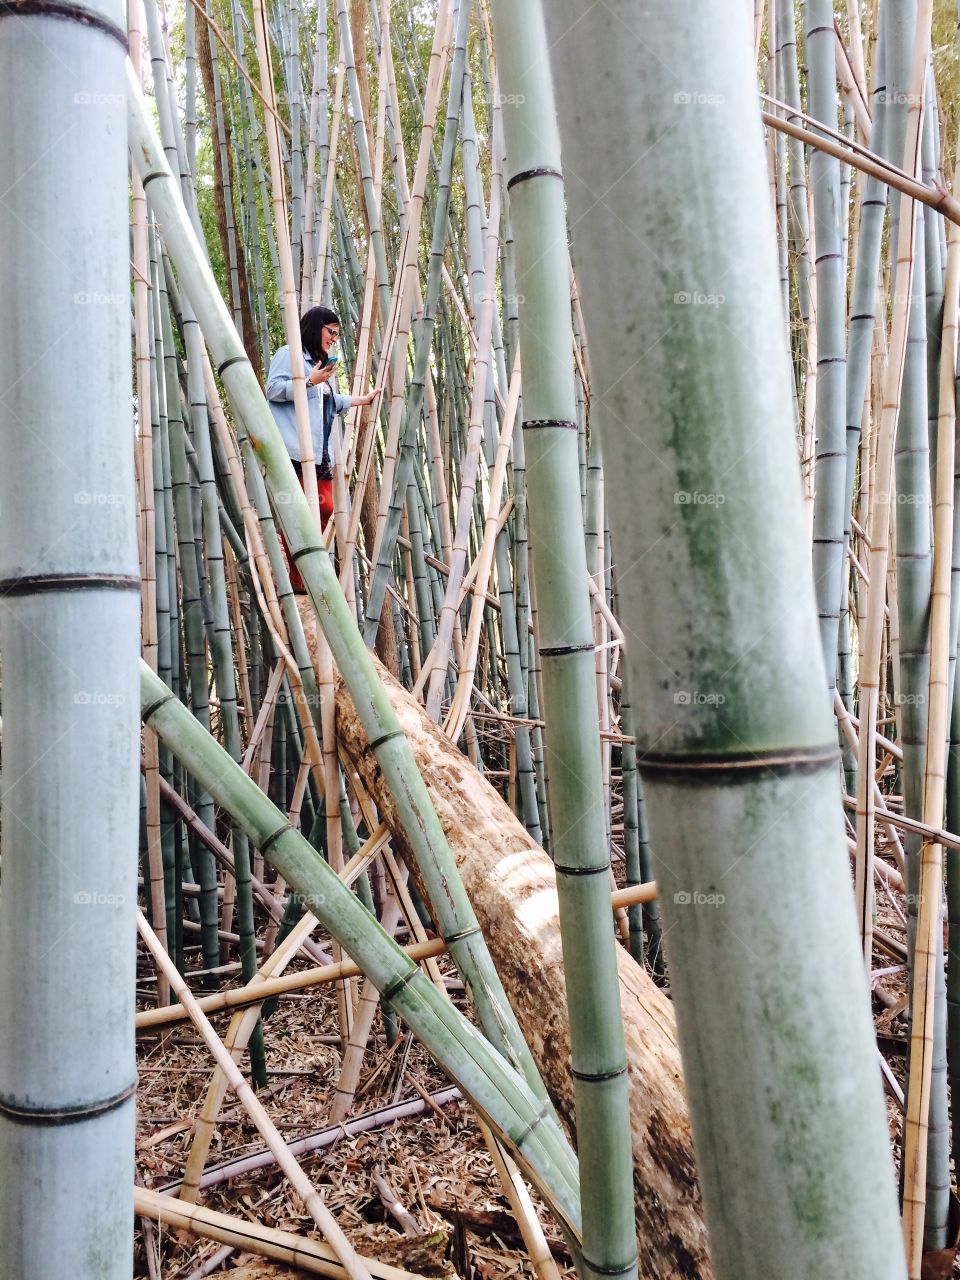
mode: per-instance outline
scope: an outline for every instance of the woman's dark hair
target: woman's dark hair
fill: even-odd
[[[333,310],[324,306],[316,306],[306,311],[301,317],[300,322],[301,342],[304,349],[315,363],[325,364],[326,360],[321,343],[321,332],[324,327],[331,325],[341,326],[339,318]]]

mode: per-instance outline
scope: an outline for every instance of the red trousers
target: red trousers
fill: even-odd
[[[333,475],[321,476],[321,468],[317,467],[317,483],[322,524],[324,528],[333,514]],[[291,557],[289,547],[281,531],[281,540],[288,564],[292,589],[295,593],[304,594],[306,590],[297,566]],[[302,467],[300,462],[294,460],[293,464],[302,488],[304,487]]]

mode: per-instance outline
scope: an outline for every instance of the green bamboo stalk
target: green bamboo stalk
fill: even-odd
[[[201,610],[199,568],[196,555],[185,432],[181,410],[176,356],[164,282],[161,294],[161,319],[163,327],[168,424],[171,435],[171,461],[176,532],[179,544],[182,591],[182,609],[189,676],[189,694],[191,709],[208,732],[210,725],[205,637]],[[205,968],[217,966],[219,957],[217,890],[217,875],[212,853],[203,848],[198,855],[203,958]],[[204,823],[211,828],[214,824],[213,806],[208,797],[196,796],[193,806]]]
[[[536,561],[540,657],[543,665],[543,712],[548,726],[547,749],[552,785],[548,793],[570,1027],[584,1226],[584,1269],[587,1276],[637,1275],[637,1258],[626,1068],[615,945],[610,923],[609,887],[610,865],[602,789],[592,615],[578,479],[579,461],[573,362],[564,189],[559,173],[560,153],[542,10],[536,2],[520,8],[494,0],[492,11],[499,63],[511,212],[519,291],[520,341],[524,381],[523,416],[527,468],[526,483]]]
[[[127,1280],[132,1267],[136,1050],[133,1038],[139,737],[136,721],[140,599],[131,406],[130,276],[124,65],[127,33],[121,6],[93,4],[83,9],[0,9],[0,169],[7,178],[0,206],[0,287],[15,323],[0,351],[0,648],[3,654],[3,887],[0,896],[0,1158],[4,1172],[0,1208],[0,1270],[5,1276]],[[43,352],[48,365],[42,379],[28,373]],[[26,159],[56,154],[56,165]]]
[[[836,679],[840,608],[843,593],[844,539],[847,457],[845,409],[845,367],[846,275],[842,249],[847,207],[840,200],[840,161],[814,148],[810,157],[810,184],[813,198],[817,313],[816,450],[814,515],[812,553],[814,584],[817,597],[823,655],[831,700]],[[807,78],[810,115],[835,130],[837,125],[836,50],[832,0],[805,0]]]
[[[579,23],[577,6],[566,0],[550,7],[552,48],[569,173],[568,195],[578,272],[593,351],[593,413],[603,436],[613,535],[618,554],[640,557],[618,586],[633,691],[645,708],[637,746],[650,817],[674,1002],[714,1265],[719,1280],[903,1279],[905,1273],[884,1113],[842,832],[835,737],[818,651],[815,606],[802,518],[773,223],[745,13],[697,0],[685,6],[629,4]],[[684,189],[692,156],[703,188],[716,194],[709,224]],[[679,280],[718,305],[676,298]],[[631,429],[638,405],[644,405],[642,447]]]

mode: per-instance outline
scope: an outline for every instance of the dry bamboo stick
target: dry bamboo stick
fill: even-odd
[[[909,178],[904,170],[889,165],[871,154],[863,154],[863,149],[855,150],[848,139],[841,145],[824,136],[765,111],[760,113],[765,124],[839,159],[864,172],[878,178],[887,185],[939,213],[950,222],[960,225],[960,201],[939,186],[928,186],[919,180]],[[818,122],[817,129],[823,128]]]
[[[217,1241],[315,1273],[339,1280],[350,1274],[338,1261],[335,1252],[322,1242],[195,1205],[187,1206],[182,1202],[138,1186],[133,1189],[136,1213],[181,1230],[187,1230],[199,1236]],[[375,1280],[423,1280],[418,1275],[381,1262],[373,1258],[364,1258],[361,1263]]]
[[[336,965],[327,964],[272,979],[266,979],[253,990],[250,985],[202,997],[195,997],[198,1008],[205,1014],[215,1014],[230,1009],[242,1008],[272,997],[303,991],[348,977],[362,976],[362,969],[352,961],[346,960]],[[189,1011],[181,1004],[173,1004],[165,1007],[142,1011],[136,1015],[136,1027],[139,1032],[190,1019]],[[410,958],[419,961],[446,953],[446,946],[442,939],[433,938],[404,948]]]

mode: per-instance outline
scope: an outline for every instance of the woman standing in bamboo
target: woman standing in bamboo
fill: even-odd
[[[316,464],[321,516],[325,525],[333,512],[333,475],[330,454],[330,442],[334,418],[351,407],[369,405],[378,393],[374,391],[360,396],[341,395],[330,385],[339,365],[334,350],[340,334],[340,320],[332,309],[317,305],[305,312],[300,321],[301,339],[310,418],[313,459],[320,458]],[[266,391],[271,410],[303,486],[302,459],[294,403],[294,387],[289,346],[283,345],[274,355],[269,368]],[[295,566],[291,566],[291,577],[295,590],[301,590]]]

